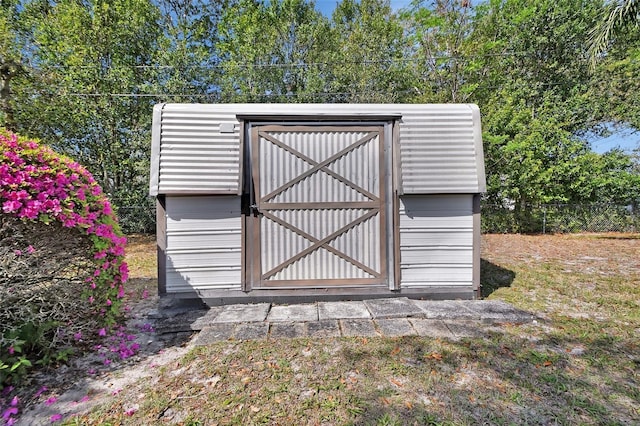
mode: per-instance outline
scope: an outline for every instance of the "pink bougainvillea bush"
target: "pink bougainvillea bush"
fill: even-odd
[[[64,359],[76,346],[89,345],[118,321],[128,271],[124,258],[125,239],[122,235],[108,200],[90,173],[74,161],[56,153],[48,147],[0,129],[0,389],[10,383],[35,362],[48,363]]]

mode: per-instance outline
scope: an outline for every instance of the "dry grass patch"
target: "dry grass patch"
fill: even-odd
[[[229,341],[193,349],[180,361],[156,371],[152,378],[123,390],[113,401],[66,423],[71,424],[300,425],[365,425],[590,424],[625,425],[640,424],[640,270],[639,266],[640,240],[634,236],[614,235],[521,236],[517,235],[483,235],[484,284],[490,298],[499,298],[541,315],[542,321],[523,325],[504,324],[485,330],[485,337],[453,341],[416,337],[394,338],[308,339],[239,342]]]

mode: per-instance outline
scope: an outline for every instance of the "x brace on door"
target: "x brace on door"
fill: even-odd
[[[260,266],[260,280],[263,285],[282,281],[278,274],[305,258],[323,249],[359,270],[359,283],[381,283],[386,275],[386,269],[380,255],[384,242],[384,188],[380,171],[382,162],[382,127],[372,126],[350,126],[340,127],[318,126],[261,126],[252,128],[252,171],[256,194],[256,211],[262,224],[258,228],[263,230],[265,220],[279,225],[282,233],[291,232],[309,242],[308,246],[294,253],[285,247],[279,247],[285,255],[273,265]],[[285,211],[301,212],[306,219],[304,212],[318,211],[327,212],[322,220],[330,221],[335,216],[350,214],[347,224],[332,224],[338,228],[326,235],[314,235],[302,226],[282,217]],[[295,195],[299,185],[320,173],[329,176],[329,181],[338,182],[354,191],[351,199],[313,199],[313,192],[322,188],[310,188],[311,195]],[[302,161],[309,167],[292,178],[285,178],[275,169],[272,174],[263,168],[271,166],[266,155],[276,149],[275,155],[290,154],[284,157],[289,161]],[[345,248],[336,247],[335,241],[345,238],[369,238],[376,243],[374,261],[362,259],[358,251],[372,250],[372,247],[361,247],[360,240],[343,244]],[[319,150],[303,144],[331,143],[326,141],[328,135],[338,135],[344,139],[337,146],[338,150],[325,158],[319,158]],[[356,162],[361,160],[371,169],[371,176],[362,178],[337,163],[349,155]],[[357,273],[350,271],[351,276],[327,278],[321,274],[306,280],[322,285],[323,280],[325,285],[356,284],[352,276]],[[359,225],[372,226],[375,221],[375,237],[354,231]],[[296,133],[293,143],[282,141],[284,135]],[[278,233],[282,244],[286,244],[292,238]],[[355,142],[345,144],[344,138],[358,136]],[[270,178],[270,187],[260,180]],[[324,275],[332,266],[323,265]],[[258,243],[265,243],[259,236]]]

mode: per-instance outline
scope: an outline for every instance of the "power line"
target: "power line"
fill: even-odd
[[[502,52],[500,53],[472,54],[473,55],[440,55],[422,56],[407,58],[394,58],[374,60],[365,59],[361,60],[345,61],[304,62],[296,63],[255,63],[243,62],[235,63],[231,62],[218,64],[189,64],[181,66],[157,64],[127,65],[123,64],[104,66],[100,64],[82,65],[59,65],[33,66],[32,69],[39,71],[62,69],[89,69],[108,70],[131,69],[179,70],[186,69],[206,70],[217,69],[224,69],[230,65],[235,67],[246,68],[295,68],[326,67],[352,65],[376,65],[383,64],[418,63],[429,60],[468,60],[482,58],[487,58],[521,56],[534,56],[525,52]]]

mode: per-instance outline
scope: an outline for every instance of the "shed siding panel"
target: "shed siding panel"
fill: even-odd
[[[473,195],[454,195],[405,196],[400,198],[400,254],[401,284],[402,288],[439,286],[473,286],[473,228],[472,209]]]
[[[153,142],[158,158],[152,158],[154,171],[158,162],[158,194],[219,193],[237,193],[239,185],[240,147],[240,127],[236,116],[300,116],[302,121],[320,120],[343,115],[351,119],[362,115],[362,121],[374,119],[376,115],[401,117],[399,135],[400,192],[406,194],[428,194],[479,193],[485,190],[485,181],[480,122],[477,107],[466,104],[333,104],[167,104],[162,107],[160,131],[155,132],[160,139]],[[220,133],[221,126],[232,125],[234,133]],[[155,195],[155,182],[152,177],[151,192]]]
[[[479,186],[476,164],[476,153],[473,115],[470,108],[463,106],[448,105],[446,106],[434,106],[423,111],[410,111],[403,114],[400,130],[400,161],[402,181],[402,194],[451,193],[476,193]]]
[[[193,196],[191,197],[166,197],[167,255],[167,293],[191,291],[228,289],[241,290],[241,254],[242,242],[240,196]]]
[[[205,111],[200,108],[192,108],[182,111],[176,111],[170,108],[163,108],[161,115],[162,123],[160,133],[159,166],[159,193],[169,194],[190,193],[237,194],[240,183],[240,128],[233,112],[215,111]],[[233,125],[233,133],[220,133],[223,125]]]

